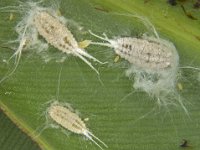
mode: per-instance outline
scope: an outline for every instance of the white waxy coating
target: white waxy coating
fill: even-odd
[[[92,35],[106,42],[91,42],[91,44],[105,46],[113,48],[116,53],[121,57],[127,60],[130,64],[130,66],[126,72],[127,77],[132,77],[134,74],[134,81],[133,88],[144,91],[154,98],[157,98],[159,105],[163,104],[165,107],[168,102],[168,97],[174,96],[176,99],[176,94],[175,88],[176,84],[178,67],[179,63],[179,57],[174,44],[167,40],[159,38],[158,36],[154,37],[150,36],[143,36],[142,38],[126,37],[110,39],[104,34],[104,38],[89,31],[91,35]],[[181,103],[181,106],[185,109]]]
[[[83,134],[83,130],[86,130],[86,127],[84,123],[78,115],[72,112],[68,109],[65,107],[58,105],[52,105],[49,109],[48,111],[49,115],[53,120],[64,128],[65,128],[71,131],[72,132],[79,134]]]
[[[49,43],[60,50],[61,50],[66,53],[72,53],[72,50],[74,50],[78,48],[78,44],[69,30],[57,19],[46,12],[45,11],[41,11],[43,12],[37,13],[34,17],[34,23],[40,35],[44,37],[48,43]]]
[[[169,68],[172,62],[172,53],[171,49],[162,43],[157,42],[148,40],[135,38],[126,37],[124,38],[120,38],[116,40],[115,51],[120,56],[136,66],[143,68],[160,69]]]

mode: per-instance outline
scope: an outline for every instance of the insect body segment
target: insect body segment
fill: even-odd
[[[44,37],[47,42],[60,50],[66,53],[72,53],[72,50],[78,47],[77,43],[70,31],[58,20],[57,19],[46,12],[44,11],[43,11],[34,16],[34,24],[36,27],[40,35]]]
[[[63,127],[71,131],[72,132],[79,134],[83,133],[81,132],[83,131],[81,130],[86,128],[84,122],[74,113],[62,106],[56,105],[54,105],[50,107],[48,111],[49,112],[49,116],[57,123]]]
[[[69,109],[68,108],[63,106],[56,103],[57,104],[52,104],[48,110],[48,113],[51,119],[64,128],[69,130],[70,131],[78,134],[82,134],[84,135],[99,147],[102,149],[104,149],[93,139],[95,139],[106,147],[108,147],[107,145],[94,135],[87,129],[85,124],[77,114],[73,112]]]
[[[170,63],[171,54],[168,50],[166,46],[161,44],[162,43],[157,43],[153,41],[143,40],[145,39],[141,39],[126,37],[124,38],[120,38],[116,40],[118,44],[117,48],[115,50],[116,53],[127,60],[131,63],[139,67],[145,68],[158,69],[162,69],[170,67],[171,61]]]

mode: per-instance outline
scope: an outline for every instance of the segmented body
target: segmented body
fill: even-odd
[[[40,35],[44,37],[47,42],[55,47],[60,50],[66,53],[73,53],[72,51],[77,49],[78,48],[78,44],[74,38],[71,32],[66,28],[64,24],[62,24],[59,20],[52,16],[48,13],[44,11],[37,13],[34,17],[34,21],[33,19],[34,24],[38,31]]]
[[[67,129],[71,131],[72,132],[79,134],[83,134],[83,130],[86,130],[86,127],[84,123],[78,115],[72,112],[68,109],[65,107],[58,105],[54,105],[50,107],[48,111],[49,116],[57,123],[62,126],[62,127]]]
[[[125,59],[136,66],[140,67],[141,68],[159,69],[163,69],[168,68],[171,66],[173,60],[172,55],[173,54],[171,49],[166,45],[163,43],[156,41],[152,41],[144,39],[140,39],[136,38],[124,37],[126,38],[122,38],[116,39],[114,49],[115,47],[115,52],[123,58]]]
[[[106,147],[109,147],[106,144],[97,137],[94,135],[87,129],[85,124],[80,117],[69,108],[65,107],[58,103],[53,103],[49,108],[47,114],[48,112],[48,114],[52,120],[64,128],[69,130],[70,131],[75,133],[84,135],[89,139],[101,149],[103,150],[103,149],[97,142],[101,143],[102,144]]]
[[[91,67],[98,75],[99,73],[93,66],[86,58],[88,58],[99,63],[104,64],[104,63],[100,61],[91,55],[86,52],[83,48],[79,47],[78,43],[75,39],[72,34],[68,29],[56,16],[52,15],[47,11],[43,10],[45,11],[39,11],[34,13],[33,18],[33,25],[35,29],[36,27],[37,32],[50,44],[52,45],[59,50],[65,53],[69,54],[73,54],[73,55],[78,57]]]

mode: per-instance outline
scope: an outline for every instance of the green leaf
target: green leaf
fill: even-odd
[[[109,149],[113,150],[117,149],[126,150],[136,149],[143,150],[153,150],[157,149],[166,150],[175,150],[179,149],[182,139],[188,140],[190,146],[194,150],[199,149],[200,143],[200,113],[199,109],[200,105],[199,97],[200,85],[198,81],[199,75],[198,71],[187,69],[182,69],[182,77],[179,82],[183,85],[183,90],[178,92],[183,97],[190,115],[189,117],[178,107],[170,107],[169,110],[154,109],[157,104],[150,96],[145,93],[140,91],[136,91],[132,88],[133,82],[124,75],[125,69],[123,64],[124,60],[118,63],[113,62],[115,55],[113,49],[97,46],[89,46],[87,49],[89,53],[102,61],[109,60],[109,65],[100,65],[96,64],[95,67],[99,69],[100,77],[78,58],[70,55],[67,60],[62,63],[58,63],[54,60],[47,63],[38,55],[33,51],[23,51],[19,65],[15,73],[0,85],[0,105],[7,113],[9,117],[13,120],[44,149],[60,150],[67,149],[79,150],[86,149],[90,150],[99,149],[93,143],[82,136],[60,128],[48,128],[45,130],[40,130],[44,127],[46,120],[45,112],[52,100],[58,100],[62,102],[71,104],[73,109],[78,110],[82,119],[89,118],[89,121],[85,122],[88,129],[108,145]],[[129,14],[136,14],[147,17],[153,24],[156,28],[161,38],[168,39],[174,43],[180,56],[180,66],[191,66],[198,67],[200,64],[200,39],[199,21],[200,17],[199,10],[193,10],[190,2],[184,4],[187,11],[192,13],[198,20],[192,20],[185,15],[180,5],[175,6],[171,6],[164,1],[150,1],[146,3],[140,0],[80,0],[67,0],[61,2],[61,6],[60,11],[63,16],[79,24],[78,26],[84,27],[82,31],[78,31],[76,24],[71,21],[69,28],[72,32],[78,41],[89,39],[95,40],[87,31],[89,29],[100,35],[105,32],[109,38],[124,36],[139,36],[148,31],[140,20],[130,16],[114,15],[113,12]],[[22,17],[14,12],[14,19],[9,21],[9,13],[1,13],[0,20],[0,37],[2,42],[9,41],[14,39],[18,36],[14,31],[14,27]],[[0,78],[4,77],[8,70],[12,69],[14,61],[8,64],[3,63],[3,59],[7,59],[13,54],[12,50],[5,48],[1,48],[0,55],[1,60],[0,71]],[[48,51],[49,55],[58,57],[61,53],[54,48],[50,46]],[[0,4],[0,7],[17,4],[11,1],[5,1]],[[59,74],[62,67],[59,87],[58,87]],[[55,96],[58,94],[57,86],[59,89],[59,97]],[[13,45],[6,44],[11,48]]]
[[[28,136],[15,126],[11,120],[9,120],[7,116],[0,110],[0,118],[1,122],[0,127],[0,136],[1,136],[0,140],[1,150],[9,150],[13,149],[18,150],[28,150],[26,149],[34,150],[38,150],[40,149],[36,143],[32,142],[30,138]]]

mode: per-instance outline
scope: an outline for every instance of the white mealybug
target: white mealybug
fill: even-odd
[[[87,53],[84,49],[80,47],[72,34],[66,26],[65,27],[66,19],[63,17],[58,15],[57,10],[58,12],[58,6],[54,5],[48,8],[37,6],[41,3],[27,2],[23,3],[21,2],[19,6],[9,6],[1,8],[0,7],[0,11],[13,12],[19,12],[24,15],[22,20],[18,23],[15,29],[18,34],[18,39],[13,42],[19,42],[19,46],[11,58],[16,57],[16,62],[15,66],[13,70],[10,74],[3,78],[0,82],[4,80],[9,76],[15,71],[20,59],[21,55],[23,49],[36,49],[40,52],[48,48],[48,43],[64,53],[71,54],[78,57],[91,67],[95,71],[99,74],[99,73],[93,66],[86,58],[92,59],[92,60],[102,64],[99,60]],[[39,39],[38,35],[41,35],[45,39],[47,43],[46,43]]]
[[[176,92],[176,85],[177,75],[179,63],[179,57],[175,47],[172,43],[166,40],[162,39],[158,37],[152,37],[144,36],[141,38],[127,37],[123,37],[115,39],[109,39],[104,33],[104,37],[97,35],[90,31],[89,31],[92,35],[109,43],[91,42],[91,44],[105,46],[109,47],[114,49],[115,53],[129,62],[130,66],[126,73],[127,76],[130,77],[134,74],[134,83],[133,85],[135,89],[139,89],[146,92],[150,95],[157,98],[158,104],[166,106],[169,104],[177,105],[171,99],[177,99],[183,109],[187,112],[187,111],[181,100],[178,96]]]
[[[46,40],[49,43],[60,50],[65,53],[72,54],[79,57],[80,58],[85,62],[94,70],[98,73],[98,71],[92,66],[90,62],[89,62],[83,57],[86,57],[98,62],[101,63],[103,62],[101,62],[89,54],[79,47],[77,42],[71,33],[64,24],[63,24],[57,19],[45,11],[41,11],[34,16],[33,22],[36,28],[40,35],[42,35]]]
[[[179,56],[177,51],[173,43],[167,40],[160,38],[154,26],[146,17],[135,14],[131,14],[119,13],[115,12],[109,14],[128,17],[133,17],[140,20],[147,29],[147,34],[144,34],[142,37],[138,38],[128,36],[119,38],[119,37],[111,39],[108,38],[104,32],[104,37],[102,37],[93,33],[89,30],[90,34],[106,42],[91,42],[90,44],[105,46],[109,47],[114,49],[115,53],[129,62],[129,67],[125,74],[129,77],[134,77],[134,82],[133,87],[140,90],[144,91],[154,98],[156,98],[159,105],[166,106],[170,105],[179,106],[188,114],[188,112],[183,102],[184,98],[180,96],[177,90],[177,82],[180,77],[180,68],[187,69],[191,69],[195,71],[200,71],[200,68],[196,67],[187,66],[181,67],[179,65]],[[131,94],[135,92],[135,91],[125,96],[122,100]],[[179,85],[179,91],[181,88]],[[118,60],[116,58],[114,61]],[[175,102],[177,101],[179,105]]]
[[[93,139],[95,139],[105,146],[107,148],[108,146],[102,141],[97,137],[90,132],[87,128],[85,124],[82,120],[76,113],[72,111],[72,108],[64,106],[57,102],[53,102],[49,108],[48,107],[47,113],[50,119],[51,119],[57,124],[63,128],[68,130],[74,133],[78,134],[82,134],[84,135],[99,147],[103,150],[103,148]]]
[[[91,42],[91,44],[97,44],[106,46],[114,48],[115,52],[130,63],[145,70],[151,70],[156,71],[156,70],[172,68],[175,66],[173,65],[178,63],[177,59],[178,55],[175,48],[172,43],[162,39],[150,38],[135,38],[129,37],[119,38],[115,40],[108,39],[107,37],[103,38],[103,37],[98,36],[90,31],[91,34],[110,43],[110,44]]]

